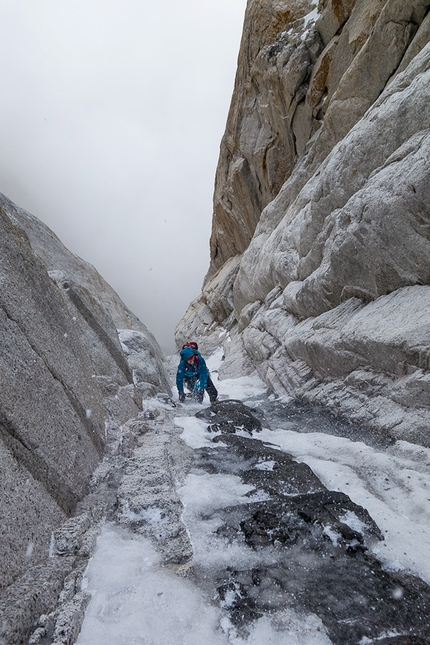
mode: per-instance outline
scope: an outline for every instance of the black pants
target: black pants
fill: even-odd
[[[206,388],[211,404],[216,401],[218,396],[218,392],[213,383],[209,375],[208,378]],[[193,391],[195,383],[198,381],[198,378],[185,378],[185,384],[190,391]],[[201,389],[196,392],[196,397],[197,401],[201,403],[203,400],[204,393]]]

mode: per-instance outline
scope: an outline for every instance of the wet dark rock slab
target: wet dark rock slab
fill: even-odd
[[[248,466],[241,475],[244,483],[253,485],[259,490],[263,490],[272,495],[298,495],[302,493],[314,492],[326,490],[325,486],[319,480],[308,465],[296,461],[289,455],[271,445],[255,439],[234,435],[222,435],[214,438],[214,443],[221,442],[228,446],[227,451],[233,450],[240,458],[247,460]]]
[[[369,426],[354,423],[343,417],[337,415],[332,411],[325,407],[311,404],[303,399],[297,399],[286,402],[280,399],[270,401],[261,401],[259,406],[267,421],[267,425],[273,429],[281,427],[287,427],[305,433],[318,432],[348,438],[353,441],[360,441],[372,447],[383,449],[388,447],[395,442],[393,438]]]
[[[365,508],[355,504],[345,493],[327,490],[310,468],[268,442],[234,433],[238,418],[235,413],[238,409],[242,415],[245,406],[226,406],[224,402],[221,406],[223,421],[219,420],[218,413],[211,408],[198,414],[200,418],[214,419],[220,433],[213,438],[213,447],[197,449],[194,469],[236,475],[253,488],[247,495],[249,502],[216,510],[204,520],[217,520],[216,535],[230,543],[237,542],[258,553],[261,564],[250,568],[230,567],[213,572],[213,584],[220,604],[240,633],[246,634],[248,624],[264,615],[273,615],[288,608],[300,613],[312,613],[320,618],[330,639],[337,645],[359,645],[365,643],[404,645],[430,643],[430,587],[418,578],[403,572],[385,571],[381,563],[367,551],[374,541],[383,539],[380,529]],[[245,414],[250,418],[255,412],[248,407]],[[230,425],[227,417],[231,411],[232,416]]]
[[[312,530],[308,526],[319,526],[321,533],[321,539],[330,539],[335,542],[338,547],[347,548],[350,553],[364,547],[364,535],[369,538],[383,539],[380,530],[364,508],[352,502],[348,496],[338,492],[330,491],[325,491],[321,493],[310,493],[306,495],[293,496],[282,501],[270,501],[256,504],[250,507],[251,515],[240,523],[240,527],[245,536],[245,540],[250,546],[258,548],[260,544],[273,544],[290,541],[283,538],[292,532],[299,533],[305,541]],[[348,517],[360,524],[361,532],[348,525]]]
[[[229,590],[229,608],[232,621],[240,628],[250,621],[267,613],[280,611],[287,606],[300,612],[307,611],[319,616],[326,628],[332,642],[341,645],[358,645],[366,638],[373,642],[389,633],[411,637],[430,638],[428,587],[419,579],[401,574],[385,572],[374,558],[361,553],[350,556],[338,553],[329,545],[312,551],[298,544],[281,551],[277,563],[248,570],[230,570],[218,587],[220,602],[225,601]]]
[[[199,411],[195,416],[201,419],[205,419],[209,421],[208,430],[212,432],[233,433],[240,431],[246,431],[251,434],[254,431],[260,431],[262,428],[260,420],[256,416],[257,412],[237,400],[220,401],[214,404],[209,408]]]

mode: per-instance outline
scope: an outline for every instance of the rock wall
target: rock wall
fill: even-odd
[[[20,577],[25,577],[24,591],[18,597],[29,591],[33,604],[38,593],[32,593],[28,580],[37,572],[39,590],[44,584],[41,570],[45,567],[49,581],[45,588],[61,588],[65,571],[52,571],[48,560],[52,532],[72,514],[78,501],[83,497],[90,478],[103,453],[106,434],[111,426],[119,426],[139,414],[143,396],[170,391],[160,348],[146,328],[126,307],[93,267],[71,254],[47,227],[4,197],[0,195],[0,464],[2,488],[0,499],[1,529],[0,572],[0,599],[7,607],[7,593],[12,584],[18,589]],[[30,607],[27,612],[30,626],[35,617]]]
[[[248,0],[236,85],[216,177],[210,266],[201,296],[192,304],[177,329],[177,342],[194,335],[210,350],[225,329],[225,374],[239,361],[242,367],[251,363],[274,391],[322,403],[358,422],[370,424],[391,435],[430,445],[429,424],[429,375],[430,329],[427,321],[430,278],[430,100],[430,2],[426,0],[321,0],[317,3]]]

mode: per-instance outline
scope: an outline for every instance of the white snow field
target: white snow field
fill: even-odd
[[[159,555],[149,540],[109,523],[102,531],[95,554],[88,568],[84,584],[93,595],[76,645],[270,645],[324,645],[330,643],[320,619],[313,615],[299,616],[288,610],[274,620],[263,618],[256,622],[247,635],[239,634],[211,597],[184,575],[189,565],[169,568],[162,566]],[[371,447],[362,442],[319,432],[302,433],[291,429],[291,424],[285,422],[284,427],[265,429],[257,437],[273,444],[302,462],[306,462],[329,489],[344,492],[356,503],[365,507],[381,529],[385,539],[372,545],[371,550],[387,569],[407,571],[430,583],[430,537],[428,531],[430,516],[430,450],[403,441],[384,448]],[[228,544],[214,533],[217,527],[216,520],[202,522],[201,518],[216,509],[237,504],[252,489],[235,476],[190,473],[178,490],[184,508],[183,517],[194,551],[192,563],[200,567],[257,565],[258,554],[242,544]],[[257,376],[218,381],[215,372],[220,353],[207,361],[221,398],[239,399],[252,406],[257,398],[266,396],[266,387]],[[207,431],[207,423],[193,417],[199,405],[191,403],[180,409],[176,422],[183,430],[182,439],[193,449],[210,445],[213,435]]]

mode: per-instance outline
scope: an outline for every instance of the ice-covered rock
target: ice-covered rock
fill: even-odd
[[[212,585],[210,598],[215,599],[246,642],[251,625],[268,614],[274,619],[293,609],[301,615],[313,615],[321,620],[332,644],[347,645],[369,642],[427,642],[430,626],[427,612],[430,605],[430,587],[418,577],[384,566],[371,552],[377,543],[384,543],[384,534],[370,513],[341,490],[329,490],[305,461],[299,447],[300,459],[277,447],[272,433],[268,430],[263,441],[254,432],[248,437],[220,428],[221,433],[195,451],[195,461],[188,485],[204,491],[204,481],[217,477],[217,490],[222,490],[229,478],[240,479],[243,487],[241,498],[223,503],[222,495],[201,495],[199,513],[193,517],[187,504],[184,515],[193,537],[198,526],[204,537],[204,547],[199,554],[198,541],[194,558],[194,579],[205,586]],[[285,416],[278,437],[288,433],[295,424],[287,424]],[[225,414],[231,413],[231,427],[235,422],[235,406],[225,406]],[[217,543],[219,556],[211,561],[210,550]],[[322,419],[313,411],[314,423],[320,428]],[[304,419],[295,420],[300,433],[304,427]],[[268,402],[263,405],[264,412],[273,413]],[[284,629],[279,621],[279,643]],[[324,445],[324,435],[316,432],[320,442]],[[238,556],[239,545],[245,550]],[[292,638],[290,642],[301,642]]]
[[[168,381],[166,373],[163,367],[159,351],[148,334],[138,330],[130,329],[119,329],[118,333],[120,341],[133,375],[133,381],[141,396],[147,398],[161,392],[170,393],[170,385]]]

